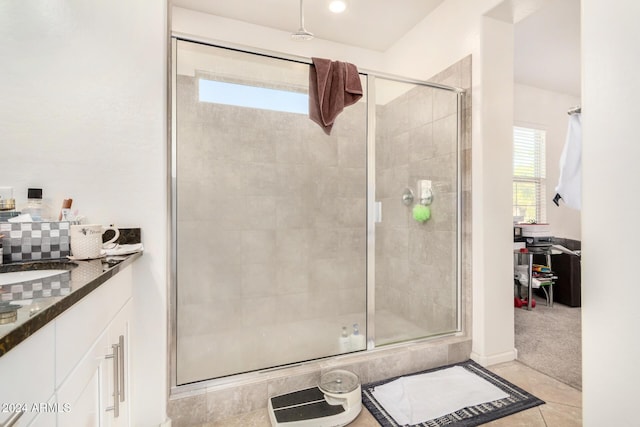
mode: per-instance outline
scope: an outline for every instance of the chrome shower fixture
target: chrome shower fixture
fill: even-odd
[[[314,35],[306,30],[304,27],[304,17],[303,6],[304,0],[300,0],[300,25],[299,29],[295,32],[291,34],[291,39],[298,41],[304,41],[313,39]]]

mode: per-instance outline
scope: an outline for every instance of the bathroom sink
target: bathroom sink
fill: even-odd
[[[0,286],[32,281],[41,279],[57,275],[62,274],[69,270],[55,269],[48,269],[46,270],[38,270],[16,271],[12,272],[0,273]]]

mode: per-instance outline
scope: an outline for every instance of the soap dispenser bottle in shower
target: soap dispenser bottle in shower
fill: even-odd
[[[366,349],[366,338],[359,330],[359,326],[356,322],[353,326],[353,332],[350,338],[350,346],[352,351],[361,350]]]

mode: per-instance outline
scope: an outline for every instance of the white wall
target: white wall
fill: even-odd
[[[480,17],[496,4],[500,2],[499,0],[482,0],[470,2],[465,0],[446,0],[385,53],[384,60],[386,72],[419,79],[425,79],[430,77],[470,54],[474,56],[471,61],[477,60],[480,53],[480,38],[481,34]],[[474,76],[473,81],[477,86],[480,68],[472,65]]]
[[[640,342],[638,338],[640,288],[637,277],[637,243],[640,231],[634,224],[635,215],[640,209],[637,187],[640,177],[637,117],[640,113],[638,105],[640,56],[637,44],[640,34],[637,18],[640,14],[640,3],[634,0],[622,0],[604,3],[598,0],[582,0],[582,52],[583,146],[582,261],[583,421],[585,427],[632,424],[628,416],[637,410],[637,388],[640,375]]]
[[[259,50],[269,52],[276,52],[305,58],[318,57],[324,57],[354,63],[361,69],[368,70],[379,70],[383,59],[382,54],[378,52],[350,46],[323,40],[317,38],[306,42],[301,42],[292,40],[289,32],[276,30],[239,21],[173,6],[171,10],[171,24],[173,33],[177,35],[187,35],[194,39],[200,39],[207,42],[220,43],[240,48],[248,48],[254,51]]]
[[[546,130],[546,171],[547,183],[546,187],[547,219],[554,236],[581,240],[581,220],[580,211],[570,208],[560,201],[560,207],[551,202],[556,193],[555,189],[558,183],[560,171],[559,161],[566,140],[568,121],[567,109],[580,104],[580,98],[572,95],[545,90],[522,84],[515,84],[514,101],[514,125]]]
[[[515,359],[516,354],[514,348],[514,333],[512,243],[511,197],[512,191],[511,176],[513,104],[513,24],[483,16],[482,21],[480,64],[481,69],[480,88],[480,109],[474,112],[473,121],[480,126],[479,139],[474,133],[473,150],[473,255],[473,358],[483,364],[492,364]],[[478,93],[474,92],[474,103]]]
[[[157,425],[165,419],[166,379],[166,226],[167,219],[165,158],[166,108],[166,3],[154,0],[96,0],[89,2],[80,0],[38,1],[0,1],[0,91],[1,167],[0,186],[13,186],[19,209],[24,204],[28,187],[42,187],[47,201],[58,210],[64,198],[72,197],[76,208],[92,222],[129,227],[141,227],[146,254],[134,264],[134,340],[138,347],[132,370],[134,377],[134,425],[139,426]]]

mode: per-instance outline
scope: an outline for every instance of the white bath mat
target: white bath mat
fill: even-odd
[[[398,423],[412,425],[443,416],[463,408],[508,397],[509,395],[483,379],[459,366],[455,366],[447,369],[419,375],[399,378],[391,382],[375,388],[372,393],[377,400]]]
[[[452,426],[469,427],[478,425],[545,403],[539,399],[478,365],[471,360],[457,364],[378,382],[363,386],[363,403],[376,419],[384,427],[413,426],[429,427]]]

